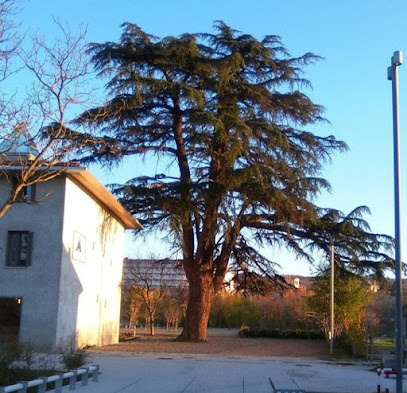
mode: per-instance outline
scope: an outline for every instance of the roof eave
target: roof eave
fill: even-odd
[[[142,224],[129,213],[119,202],[114,196],[87,168],[79,166],[70,166],[56,165],[50,170],[59,171],[65,174],[84,188],[121,222],[125,229],[131,229],[138,230],[143,229]],[[15,171],[19,171],[25,167],[18,165],[12,165],[0,166],[0,171],[10,172]]]
[[[87,190],[117,218],[121,222],[125,229],[130,229],[137,230],[144,229],[140,222],[136,219],[125,209],[108,189],[86,168],[80,167],[70,167],[66,169],[67,177],[74,180]]]

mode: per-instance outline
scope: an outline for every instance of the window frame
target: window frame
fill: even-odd
[[[22,268],[26,267],[31,266],[32,247],[33,241],[33,233],[28,231],[22,231],[10,230],[7,234],[6,257],[5,262],[5,266],[9,268]],[[21,257],[25,254],[25,258]]]

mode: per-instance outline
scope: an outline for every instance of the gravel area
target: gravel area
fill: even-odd
[[[313,340],[294,340],[251,338],[240,338],[236,329],[208,329],[208,342],[202,343],[196,343],[178,342],[174,341],[179,332],[168,332],[157,328],[155,336],[151,336],[144,330],[139,329],[135,340],[131,340],[117,344],[95,348],[96,351],[124,352],[133,353],[156,353],[197,354],[212,354],[220,356],[270,356],[293,357],[305,357],[322,359],[327,357],[329,353],[329,346],[325,341]]]

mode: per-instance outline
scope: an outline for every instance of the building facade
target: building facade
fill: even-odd
[[[132,285],[147,285],[152,288],[174,288],[182,286],[188,287],[188,282],[182,266],[182,261],[169,259],[135,259],[125,258],[123,268],[123,287],[129,287]]]
[[[24,188],[20,201],[13,204],[9,211],[0,219],[0,333],[16,335],[21,343],[30,343],[37,349],[54,350],[63,345],[74,343],[78,346],[111,344],[118,341],[124,235],[125,229],[141,229],[141,225],[124,209],[114,197],[87,169],[80,167],[69,167],[59,175],[51,180]],[[10,192],[10,179],[18,168],[9,167],[2,170],[10,176],[0,176],[0,203],[6,199]]]

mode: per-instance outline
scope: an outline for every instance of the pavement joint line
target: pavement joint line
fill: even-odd
[[[188,387],[192,384],[197,377],[196,376],[192,378],[192,379],[184,388],[180,393],[184,393]]]
[[[126,386],[123,387],[118,390],[114,391],[114,393],[118,393],[123,391],[131,386],[135,385],[136,384],[142,380],[142,378],[137,379],[135,382],[133,382],[131,383]]]
[[[294,384],[299,388],[300,388],[300,387],[294,379],[293,377],[290,377]]]
[[[271,378],[268,378],[270,384],[273,390],[273,393],[275,391],[275,387],[273,383]]]

